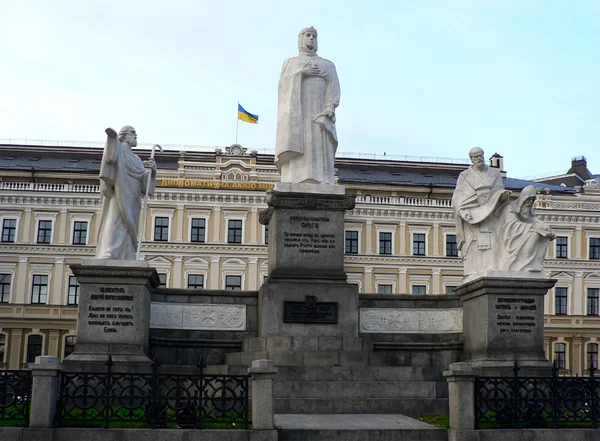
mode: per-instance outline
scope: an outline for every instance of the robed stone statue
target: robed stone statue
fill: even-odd
[[[452,199],[456,223],[457,244],[463,259],[465,280],[490,271],[513,271],[540,272],[549,241],[555,237],[550,228],[535,218],[533,210],[536,194],[534,186],[529,186],[522,190],[520,197],[515,201],[509,202],[511,192],[505,189],[499,170],[485,164],[484,151],[477,146],[468,153],[473,164],[460,174]]]
[[[100,189],[102,197],[102,212],[95,258],[117,260],[134,260],[136,256],[136,247],[138,236],[138,227],[140,216],[141,202],[146,193],[147,179],[151,180],[149,193],[153,195],[156,176],[156,165],[154,159],[144,162],[130,149],[137,146],[137,135],[135,129],[130,126],[124,126],[118,134],[111,128],[106,129],[107,137],[102,159],[100,171]]]
[[[278,116],[275,159],[275,164],[281,172],[281,182],[302,183],[317,183],[334,184],[334,158],[338,143],[335,125],[335,110],[339,103],[340,87],[334,63],[317,56],[317,30],[311,27],[302,30],[298,37],[299,55],[284,62],[279,82],[278,97]]]

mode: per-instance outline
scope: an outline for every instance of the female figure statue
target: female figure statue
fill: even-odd
[[[280,76],[278,96],[278,116],[275,163],[281,172],[281,182],[304,183],[319,183],[334,184],[334,158],[338,143],[335,125],[335,108],[339,105],[340,87],[335,67],[332,62],[317,56],[317,31],[311,27],[302,30],[298,37],[299,55],[285,61]]]

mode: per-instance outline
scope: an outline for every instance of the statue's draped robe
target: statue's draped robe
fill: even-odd
[[[281,173],[281,181],[297,183],[305,182],[334,184],[334,158],[338,143],[334,120],[324,115],[325,109],[333,111],[339,105],[340,89],[339,82],[334,64],[311,53],[301,52],[299,56],[288,59],[284,63],[279,81],[278,104],[278,117],[275,162]],[[320,76],[303,76],[300,71],[312,63],[318,65],[324,74]]]
[[[521,212],[522,207],[529,199],[532,204],[536,196],[536,189],[532,186],[528,186],[522,192],[518,199],[507,204],[503,208],[500,215],[502,221],[500,232],[505,252],[505,256],[500,263],[500,271],[541,271],[548,244],[551,240],[546,236],[551,233],[550,228],[536,220],[531,210],[526,217]]]
[[[100,190],[103,197],[102,212],[96,254],[97,258],[120,260],[134,260],[136,256],[136,248],[142,196],[144,196],[148,174],[141,159],[128,148],[124,147],[119,141],[114,138],[109,137],[106,142],[100,170]]]
[[[457,226],[457,245],[463,256],[465,277],[490,270],[497,270],[501,251],[497,238],[498,218],[493,214],[499,204],[504,202],[503,195],[505,191],[499,171],[495,168],[485,167],[482,171],[478,171],[472,166],[460,174],[452,200]],[[467,215],[471,215],[471,219],[467,220]]]

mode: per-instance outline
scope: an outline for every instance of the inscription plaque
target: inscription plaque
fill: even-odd
[[[284,301],[284,311],[283,323],[289,323],[324,324],[338,324],[338,302],[317,302],[315,296],[307,296],[305,302],[300,302]]]
[[[494,305],[496,324],[501,334],[525,334],[534,332],[537,327],[541,325],[537,320],[537,310],[536,299],[532,297],[515,298],[506,296],[508,297],[498,297]]]

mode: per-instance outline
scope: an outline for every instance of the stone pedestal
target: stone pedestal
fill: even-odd
[[[58,394],[58,385],[59,377],[62,367],[57,357],[53,356],[37,356],[34,363],[28,365],[32,372],[32,391],[29,427],[34,428],[53,428]]]
[[[259,337],[286,336],[312,337],[317,336],[358,337],[358,288],[347,283],[344,268],[344,213],[354,207],[354,196],[343,195],[343,187],[335,186],[337,190],[326,194],[307,191],[321,189],[322,185],[300,184],[287,184],[286,190],[304,190],[297,192],[267,191],[268,209],[260,213],[260,223],[269,225],[269,279],[259,290]]]
[[[530,273],[506,273],[494,272],[466,283],[455,289],[455,293],[460,296],[463,306],[463,330],[464,344],[463,361],[470,363],[474,369],[512,368],[516,360],[521,368],[551,368],[545,356],[544,347],[544,297],[549,289],[553,287],[557,280],[532,277]]]
[[[146,261],[127,261],[89,260],[80,265],[72,265],[71,269],[77,277],[80,284],[79,306],[77,328],[77,342],[73,353],[64,360],[65,367],[87,370],[99,369],[104,370],[104,364],[110,354],[117,367],[126,365],[132,368],[148,366],[151,362],[147,356],[149,334],[151,291],[159,285],[159,279],[155,269],[149,267]]]
[[[253,361],[251,366],[247,372],[252,375],[252,424],[254,430],[270,430],[274,429],[274,410],[273,387],[273,381],[278,371],[272,360],[264,359]]]

